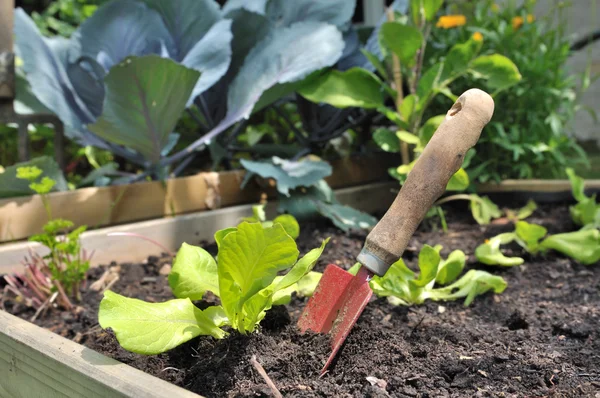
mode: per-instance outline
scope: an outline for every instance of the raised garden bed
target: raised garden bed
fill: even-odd
[[[159,242],[172,251],[176,251],[183,242],[210,241],[216,231],[236,224],[240,219],[252,215],[252,204],[233,206],[217,210],[196,212],[188,214],[109,227],[86,232],[81,237],[82,244],[89,252],[94,251],[91,264],[95,265],[106,264],[112,261],[125,262],[143,261],[151,254],[160,255],[160,249],[152,243],[132,237],[128,238],[109,236],[109,232],[129,232],[139,234]],[[384,211],[392,203],[398,188],[397,182],[379,182],[335,190],[336,196],[341,203],[366,212]],[[21,269],[23,258],[32,250],[42,255],[47,254],[47,248],[35,242],[19,242],[15,243],[0,245],[0,275]],[[267,205],[268,212],[274,214],[277,203],[273,201]]]
[[[261,332],[246,336],[234,335],[220,342],[206,337],[197,338],[168,353],[149,357],[129,353],[120,348],[111,333],[100,329],[97,323],[97,310],[101,294],[86,291],[81,310],[73,314],[53,312],[36,323],[96,351],[172,383],[206,396],[265,396],[271,392],[249,362],[254,354],[281,392],[287,396],[497,396],[592,396],[600,390],[600,334],[597,326],[600,321],[600,269],[597,265],[583,266],[560,255],[530,256],[516,248],[505,254],[523,256],[527,262],[520,267],[504,268],[483,266],[475,261],[473,251],[484,239],[511,229],[511,225],[478,226],[463,208],[457,205],[455,211],[449,213],[449,233],[444,233],[422,225],[411,241],[404,257],[409,266],[415,266],[416,255],[423,244],[443,244],[442,255],[459,248],[469,256],[467,267],[485,269],[505,278],[509,286],[503,294],[478,296],[470,307],[463,307],[462,302],[432,303],[414,307],[394,307],[379,298],[370,303],[346,343],[330,372],[320,379],[318,373],[328,353],[327,339],[323,336],[299,335],[294,325],[306,301],[295,298],[288,307],[278,307],[263,321]],[[163,255],[139,263],[121,264],[121,278],[111,289],[123,295],[158,302],[173,298],[163,269],[171,260]],[[349,269],[363,242],[367,232],[345,234],[322,222],[302,223],[298,246],[302,253],[314,247],[325,237],[333,237],[316,268],[321,271],[330,261]],[[540,207],[528,221],[543,225],[552,233],[574,230],[567,204]],[[32,311],[8,301],[6,305],[8,311],[27,320],[33,315]],[[102,274],[103,267],[90,271],[90,284]],[[214,253],[214,244],[205,247]]]
[[[199,173],[193,176],[169,179],[165,182],[155,181],[115,186],[83,188],[71,191],[52,193],[47,196],[55,218],[64,218],[73,221],[76,226],[86,225],[90,228],[115,225],[191,213],[244,204],[259,202],[263,194],[272,199],[276,194],[274,187],[250,183],[243,190],[241,186],[245,173],[242,169],[236,171]],[[33,195],[24,197],[0,199],[0,242],[19,240],[40,232],[48,217],[40,195]],[[333,173],[325,179],[332,188],[336,189],[360,185],[387,179],[387,169],[399,163],[397,156],[385,153],[348,157],[331,162]]]

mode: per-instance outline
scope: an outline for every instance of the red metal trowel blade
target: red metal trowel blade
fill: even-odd
[[[366,268],[361,267],[356,276],[330,263],[326,269],[313,295],[309,300],[298,322],[301,333],[310,330],[319,333],[330,333],[332,338],[332,351],[326,363],[321,371],[321,375],[325,372],[331,363],[372,296],[372,291],[367,283],[372,275]]]

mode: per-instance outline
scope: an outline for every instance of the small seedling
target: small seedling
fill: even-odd
[[[36,253],[31,252],[29,257],[24,258],[25,272],[3,277],[7,283],[5,290],[14,294],[25,303],[41,311],[56,300],[59,305],[67,309],[72,309],[71,296],[80,301],[80,284],[85,279],[91,257],[86,251],[81,248],[80,236],[86,229],[85,225],[68,232],[74,226],[71,221],[60,219],[52,219],[51,209],[47,195],[55,184],[54,180],[46,176],[42,177],[42,170],[34,166],[32,167],[22,167],[17,169],[17,178],[26,180],[30,182],[29,187],[35,192],[40,195],[48,216],[49,221],[43,226],[43,233],[30,237],[29,241],[38,242],[47,247],[50,253],[42,257]]]
[[[573,220],[577,225],[581,226],[585,229],[600,228],[600,204],[597,203],[595,194],[589,197],[585,194],[585,188],[584,179],[576,175],[573,169],[567,167],[566,172],[571,183],[573,196],[577,202],[577,204],[570,207],[570,213]]]
[[[296,218],[289,214],[282,214],[276,217],[272,221],[266,220],[265,206],[267,205],[261,204],[261,205],[252,206],[253,216],[242,219],[245,221],[252,222],[259,222],[265,227],[270,227],[278,223],[282,225],[285,230],[294,240],[297,239],[300,233],[300,227],[298,222]]]
[[[475,255],[479,262],[489,265],[514,266],[524,264],[524,259],[520,257],[507,257],[500,251],[500,246],[514,242],[531,254],[545,253],[549,250],[555,250],[586,265],[594,264],[600,260],[600,230],[593,228],[582,229],[578,231],[551,235],[547,235],[547,230],[543,226],[528,223],[522,220],[516,223],[515,231],[501,234],[494,237],[477,247]]]
[[[425,244],[419,253],[418,264],[420,272],[418,275],[406,266],[402,258],[393,264],[383,277],[375,276],[370,282],[371,287],[376,295],[380,297],[387,297],[389,302],[395,305],[411,305],[422,304],[425,300],[448,301],[465,298],[464,305],[469,306],[476,296],[492,290],[496,293],[502,293],[508,285],[504,279],[479,270],[470,270],[457,280],[465,265],[466,257],[462,251],[454,250],[445,261],[440,256],[441,246],[432,247]],[[352,268],[349,272],[355,272],[359,265]],[[440,284],[444,287],[434,287]]]
[[[515,223],[525,219],[532,215],[537,208],[537,205],[532,199],[522,208],[515,210],[506,208],[502,210],[487,196],[482,197],[476,194],[456,194],[439,199],[428,213],[429,217],[439,216],[442,224],[443,230],[447,233],[447,225],[444,213],[440,205],[453,201],[460,200],[466,200],[470,202],[470,208],[472,216],[479,225],[488,225],[494,220],[502,221],[501,217],[505,217],[505,222],[511,222]]]
[[[254,332],[271,306],[289,303],[294,292],[298,295],[311,295],[322,275],[312,270],[322,253],[329,239],[324,240],[319,248],[314,249],[298,260],[299,251],[293,238],[283,224],[274,220],[271,226],[266,221],[257,206],[257,219],[252,222],[244,221],[236,227],[218,231],[215,235],[218,250],[217,261],[205,249],[183,243],[176,256],[169,278],[169,283],[176,299],[161,303],[148,303],[135,299],[127,298],[107,290],[99,308],[99,322],[102,327],[112,329],[122,347],[133,352],[150,355],[165,352],[199,335],[209,335],[219,339],[228,336],[222,327],[227,326],[242,334]],[[207,291],[220,298],[220,304],[201,310],[191,302],[203,299]],[[288,270],[283,276],[279,273]]]

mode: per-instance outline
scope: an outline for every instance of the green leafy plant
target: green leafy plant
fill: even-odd
[[[416,0],[411,2],[412,18],[390,13],[389,21],[382,24],[378,32],[378,50],[382,58],[363,48],[363,53],[379,76],[366,69],[355,67],[342,72],[334,70],[326,72],[301,87],[298,92],[310,101],[328,104],[339,108],[356,107],[376,110],[393,123],[393,128],[382,127],[374,132],[373,139],[386,152],[400,152],[404,163],[399,167],[391,169],[389,174],[403,182],[416,161],[410,159],[408,147],[412,146],[417,157],[446,116],[438,114],[425,119],[429,105],[439,93],[455,101],[457,97],[450,90],[452,83],[468,75],[477,76],[495,95],[520,81],[521,75],[512,61],[500,54],[480,54],[482,43],[478,36],[473,36],[454,45],[434,64],[425,69],[423,62],[435,16],[443,2],[423,2]],[[462,167],[451,179],[447,186],[448,190],[461,191],[469,187],[469,176]],[[388,99],[395,105],[392,109],[387,106]],[[467,163],[473,154],[464,157]],[[405,94],[405,84],[409,90]]]
[[[218,250],[217,261],[203,248],[183,244],[176,256],[169,278],[169,283],[176,299],[161,303],[147,303],[137,299],[127,298],[110,291],[106,291],[99,310],[99,323],[104,328],[111,328],[115,333],[120,344],[127,350],[143,354],[155,354],[167,351],[199,335],[209,335],[215,338],[224,338],[228,334],[221,328],[227,326],[244,335],[253,332],[272,306],[288,303],[292,294],[311,295],[322,275],[312,270],[330,239],[324,240],[319,248],[313,249],[300,259],[296,243],[281,223],[274,221],[271,225],[263,225],[264,221],[254,222],[243,221],[236,227],[218,231],[215,235]],[[191,300],[202,300],[206,292],[210,292],[220,299],[220,304],[201,310],[193,304]],[[256,218],[260,219],[264,217],[257,208]]]
[[[537,204],[533,200],[529,200],[525,206],[516,210],[505,208],[501,210],[489,197],[485,196],[482,197],[476,194],[469,194],[464,193],[447,196],[439,199],[429,211],[426,218],[440,217],[442,228],[447,233],[447,225],[444,212],[441,207],[441,205],[452,201],[463,200],[469,201],[469,206],[472,216],[479,225],[487,225],[493,220],[505,217],[505,220],[515,223],[525,219],[532,215],[537,208]]]
[[[568,62],[573,53],[570,47],[571,36],[567,32],[567,15],[574,2],[556,2],[554,7],[548,7],[545,15],[534,18],[533,14],[537,15],[535,1],[508,1],[499,6],[494,0],[448,2],[447,13],[463,15],[464,25],[447,28],[432,29],[428,50],[424,64],[428,66],[437,64],[456,44],[463,42],[476,34],[481,38],[481,54],[500,53],[512,60],[518,68],[522,78],[519,84],[505,88],[495,96],[495,103],[506,105],[496,107],[492,119],[482,133],[468,171],[471,180],[482,183],[507,179],[554,178],[565,178],[564,167],[583,166],[588,163],[586,154],[569,132],[572,121],[579,110],[589,110],[595,120],[594,111],[581,104],[580,98],[593,82],[590,66],[579,76],[569,71]],[[453,84],[453,91],[458,92],[481,85],[480,77],[471,73]],[[439,95],[433,101],[429,111],[434,115],[447,109],[452,104],[451,99]]]
[[[466,257],[462,251],[456,250],[451,253],[446,260],[441,259],[440,254],[441,246],[432,247],[428,245],[424,245],[419,254],[418,260],[419,274],[408,268],[402,259],[393,264],[383,277],[376,276],[370,281],[370,285],[376,295],[380,297],[387,297],[389,302],[395,305],[411,305],[422,304],[425,300],[442,301],[450,301],[465,298],[464,305],[469,306],[476,296],[491,290],[497,293],[502,293],[508,285],[504,279],[479,270],[471,270],[458,279],[465,265]],[[350,272],[355,272],[361,264],[357,264]],[[435,287],[436,284],[444,287]]]
[[[248,217],[243,220],[249,222],[260,222],[263,227],[270,227],[276,224],[281,224],[285,231],[295,240],[297,239],[300,233],[300,227],[298,222],[294,216],[289,214],[281,214],[276,217],[271,221],[266,219],[265,206],[267,205],[263,204],[261,205],[257,205],[252,207],[253,215],[252,217]]]
[[[594,228],[584,229],[578,231],[549,235],[545,227],[535,224],[531,224],[524,221],[517,221],[514,232],[503,233],[488,240],[476,248],[475,255],[479,262],[489,265],[514,266],[524,264],[524,259],[520,257],[507,257],[500,251],[500,246],[515,242],[526,251],[531,254],[545,253],[550,250],[555,250],[583,264],[588,265],[596,263],[600,260],[600,231]]]
[[[567,168],[566,173],[571,183],[573,197],[578,203],[570,207],[570,213],[573,220],[577,225],[581,226],[585,229],[596,228],[600,228],[600,205],[597,203],[595,194],[589,197],[585,194],[585,184],[584,179],[576,175],[575,171],[571,168]]]
[[[44,35],[49,36],[56,34],[66,37],[71,36],[79,25],[93,14],[99,5],[107,1],[105,0],[54,0],[41,12],[33,11],[31,15],[37,26]]]
[[[255,161],[243,159],[241,163],[248,171],[242,186],[255,174],[263,178],[275,180],[279,198],[279,205],[278,210],[283,213],[289,213],[300,219],[305,219],[319,215],[329,218],[338,228],[346,231],[350,229],[368,228],[376,224],[377,220],[368,214],[359,211],[351,207],[340,204],[331,188],[324,179],[332,173],[332,167],[326,162],[312,157],[308,157],[295,161],[273,157],[267,160]]]
[[[64,122],[67,136],[80,144],[106,150],[126,160],[142,173],[126,173],[130,183],[147,177],[160,179],[179,174],[200,151],[208,149],[218,136],[228,131],[237,123],[294,91],[294,87],[314,72],[332,66],[341,58],[345,45],[343,34],[352,16],[355,1],[331,1],[324,4],[303,0],[297,2],[271,1],[249,6],[237,1],[228,1],[224,7],[214,0],[165,2],[158,0],[112,0],[103,4],[77,28],[70,38],[44,38],[31,18],[21,8],[15,11],[16,44],[26,77],[36,98]],[[180,136],[174,129],[183,112],[192,117],[202,135],[177,148]],[[128,113],[133,107],[142,118]],[[50,45],[60,40],[60,46]],[[269,62],[276,57],[280,62]]]
[[[89,268],[91,256],[81,247],[80,236],[86,229],[86,225],[73,229],[74,224],[68,220],[52,218],[51,208],[47,195],[52,190],[56,183],[54,179],[42,175],[43,171],[36,166],[24,166],[16,168],[16,178],[28,182],[31,190],[40,195],[48,216],[49,221],[43,226],[43,233],[29,237],[29,241],[42,243],[50,252],[44,256],[32,252],[30,256],[25,258],[25,272],[3,277],[7,282],[7,289],[13,293],[27,304],[38,309],[44,309],[52,302],[57,299],[62,306],[68,309],[73,308],[69,297],[74,297],[80,301],[80,286]]]

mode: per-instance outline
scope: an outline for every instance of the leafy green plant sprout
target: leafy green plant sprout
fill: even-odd
[[[470,270],[458,279],[465,266],[466,258],[465,253],[459,250],[452,251],[446,260],[440,258],[441,245],[434,246],[424,245],[419,254],[418,260],[419,274],[408,268],[402,259],[393,264],[386,274],[382,277],[376,276],[370,281],[370,285],[377,297],[386,297],[391,304],[407,306],[421,304],[427,300],[440,301],[452,301],[461,298],[465,298],[464,305],[469,306],[476,296],[491,290],[498,294],[503,292],[508,285],[503,278],[478,270]],[[356,264],[349,272],[355,273],[358,269],[360,264]],[[434,287],[440,285],[444,287]]]
[[[485,196],[482,197],[476,194],[455,194],[443,198],[437,201],[427,215],[431,217],[436,215],[440,217],[443,230],[447,233],[447,224],[445,218],[445,214],[441,208],[441,205],[452,201],[462,200],[466,200],[470,202],[470,210],[473,217],[479,225],[487,225],[494,219],[500,218],[504,215],[508,220],[514,223],[527,218],[532,215],[537,208],[537,204],[531,199],[526,205],[518,210],[506,209],[501,210],[489,197]]]
[[[597,203],[595,194],[589,197],[585,194],[585,183],[584,179],[576,175],[575,171],[571,168],[567,168],[566,173],[571,183],[573,197],[578,203],[570,207],[570,213],[573,221],[584,229],[600,228],[600,205]]]
[[[514,266],[524,264],[524,259],[520,257],[508,257],[503,254],[499,247],[514,242],[532,255],[553,250],[557,251],[583,264],[588,265],[594,264],[600,261],[600,231],[594,228],[582,229],[578,231],[556,234],[547,236],[547,229],[540,225],[528,223],[524,221],[517,221],[514,232],[503,233],[491,238],[476,248],[475,255],[479,262],[487,265]]]
[[[225,338],[228,333],[223,328],[228,327],[242,334],[253,333],[268,311],[274,306],[288,303],[294,293],[301,296],[311,295],[322,275],[312,270],[330,239],[324,240],[321,246],[310,251],[303,257],[298,259],[299,252],[293,237],[299,229],[286,229],[284,225],[290,218],[277,218],[284,221],[264,221],[264,206],[256,206],[254,216],[248,221],[242,221],[237,227],[220,230],[214,236],[219,250],[216,260],[204,249],[184,243],[176,255],[169,278],[169,283],[176,299],[161,303],[147,303],[140,300],[124,297],[111,291],[106,291],[99,310],[99,322],[102,327],[112,329],[123,348],[133,352],[150,355],[167,351],[199,335],[208,335],[218,339]],[[219,298],[220,303],[201,310],[191,302],[203,299],[207,291]]]
[[[19,179],[29,181],[29,188],[40,196],[49,220],[52,220],[52,213],[50,204],[47,195],[52,189],[56,183],[54,180],[47,176],[42,177],[41,180],[37,180],[42,174],[42,170],[35,166],[26,166],[17,168],[16,177]]]
[[[74,225],[71,221],[62,219],[52,219],[51,207],[47,195],[55,184],[54,180],[46,176],[42,177],[42,171],[33,165],[32,167],[21,167],[17,169],[17,178],[26,180],[30,182],[29,187],[40,196],[47,213],[49,220],[43,227],[43,233],[30,237],[30,241],[40,243],[49,249],[49,254],[42,256],[31,251],[29,256],[25,258],[25,272],[3,277],[7,283],[5,290],[14,294],[28,305],[37,309],[34,319],[51,304],[58,300],[58,304],[68,310],[74,308],[69,297],[73,297],[80,301],[80,286],[89,268],[89,263],[93,253],[88,254],[81,246],[80,236],[86,229],[85,225],[72,230]]]

